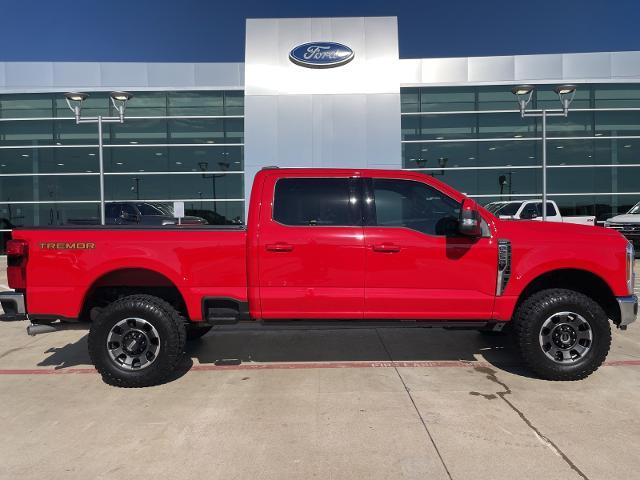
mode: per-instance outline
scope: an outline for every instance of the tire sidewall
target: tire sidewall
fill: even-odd
[[[89,335],[90,352],[94,366],[112,383],[129,383],[147,385],[156,383],[175,367],[175,352],[183,350],[179,339],[176,335],[173,326],[170,313],[160,304],[133,298],[129,299],[125,298],[106,308],[92,326]],[[128,370],[121,367],[110,357],[107,346],[107,339],[110,331],[119,322],[128,317],[140,318],[150,323],[157,331],[160,342],[160,346],[155,361],[145,368],[138,370]]]

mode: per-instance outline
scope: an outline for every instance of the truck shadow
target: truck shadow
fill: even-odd
[[[487,337],[475,331],[450,331],[438,328],[364,328],[325,330],[302,329],[298,330],[272,330],[267,327],[238,327],[213,330],[199,340],[188,342],[186,348],[186,358],[174,379],[189,371],[196,362],[201,365],[216,365],[263,364],[285,362],[366,362],[411,361],[451,361],[486,362],[502,370],[525,376],[532,375],[522,365],[512,345],[510,336]],[[51,354],[37,365],[60,369],[90,365],[87,349],[87,335],[77,341],[58,348],[50,348],[44,353]]]

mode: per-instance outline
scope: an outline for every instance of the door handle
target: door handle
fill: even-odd
[[[374,244],[372,247],[373,251],[377,252],[388,253],[395,253],[400,252],[400,246],[393,244],[385,243],[387,244]]]
[[[277,242],[279,243],[272,244],[268,244],[266,245],[266,249],[267,251],[278,252],[289,252],[293,250],[293,245],[281,242]]]

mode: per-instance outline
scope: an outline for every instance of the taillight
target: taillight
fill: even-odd
[[[28,243],[23,240],[9,240],[6,245],[7,263],[7,278],[9,287],[17,290],[26,288],[26,268],[28,253]]]
[[[9,257],[26,257],[28,250],[28,243],[23,240],[8,240],[6,247],[6,255]]]

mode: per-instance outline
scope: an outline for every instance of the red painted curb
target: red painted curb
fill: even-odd
[[[361,362],[355,361],[353,362],[329,362],[263,363],[250,363],[235,365],[217,365],[213,364],[192,366],[189,371],[255,370],[286,370],[319,369],[362,368],[443,368],[480,367],[489,367],[493,365],[487,362],[463,361],[367,361]],[[95,369],[91,367],[84,368],[38,369],[0,369],[0,375],[50,375],[83,374],[97,373]],[[625,366],[640,366],[640,359],[636,360],[614,360],[605,362],[604,366],[612,367]],[[519,364],[509,364],[509,366],[516,366]]]

